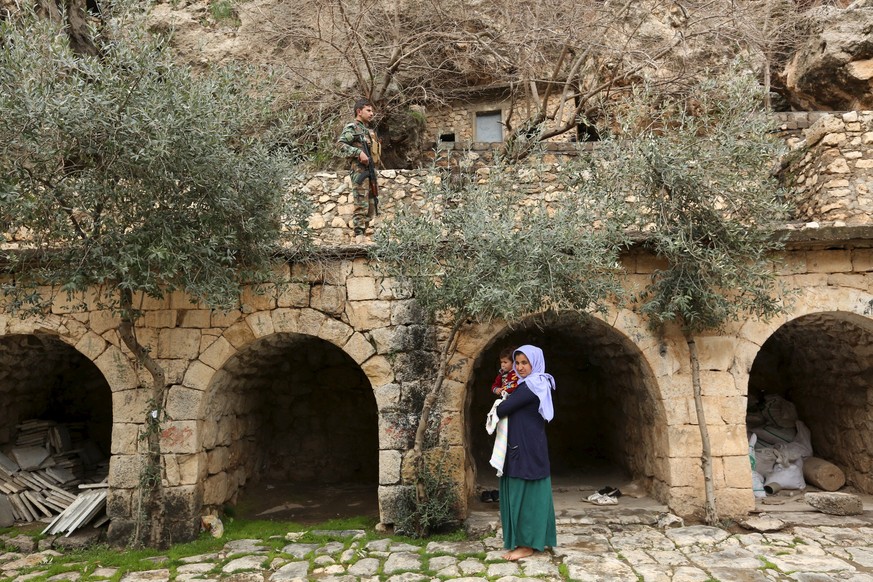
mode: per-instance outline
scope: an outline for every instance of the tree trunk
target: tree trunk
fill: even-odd
[[[689,350],[689,356],[692,374],[693,394],[697,419],[701,436],[702,450],[701,459],[705,490],[704,515],[705,522],[709,525],[716,525],[719,521],[717,512],[712,465],[712,456],[710,439],[703,406],[698,353],[695,341],[691,335],[686,332],[685,337]]]
[[[455,349],[459,330],[466,318],[459,318],[454,322],[447,339],[441,351],[437,375],[434,382],[424,400],[413,446],[413,462],[415,478],[416,500],[420,503],[425,500],[424,487],[419,475],[423,457],[424,440],[430,414],[443,385],[449,360]]]
[[[146,463],[141,474],[138,492],[140,496],[133,543],[140,544],[146,539],[143,527],[147,522],[149,545],[156,547],[163,546],[163,534],[164,510],[162,502],[162,484],[160,438],[160,425],[165,408],[166,390],[165,371],[151,356],[148,350],[139,343],[134,330],[135,312],[132,302],[132,293],[128,290],[121,290],[121,320],[118,330],[123,342],[152,376],[152,397],[145,417],[147,449]]]

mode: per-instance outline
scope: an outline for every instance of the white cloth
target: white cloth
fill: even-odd
[[[506,397],[506,393],[504,393],[502,398],[495,401],[486,418],[486,429],[489,434],[495,434],[495,440],[489,464],[496,469],[498,477],[502,477],[507,445],[508,429],[508,418],[499,418],[496,411],[497,407]]]

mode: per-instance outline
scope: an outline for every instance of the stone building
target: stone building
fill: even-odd
[[[408,461],[422,388],[427,385],[439,332],[421,322],[413,297],[376,271],[362,248],[333,252],[319,263],[284,265],[288,283],[266,294],[246,293],[234,312],[210,310],[176,293],[161,301],[144,298],[137,336],[165,368],[170,386],[161,444],[167,508],[166,541],[189,539],[197,535],[200,515],[236,503],[245,487],[263,476],[306,482],[356,481],[377,490],[382,522],[391,524],[396,519],[396,500],[408,481]],[[802,223],[788,226],[789,242],[778,267],[786,298],[786,313],[770,322],[740,321],[721,333],[697,337],[704,383],[704,405],[712,443],[718,509],[723,516],[742,516],[754,507],[745,417],[750,394],[778,393],[791,399],[811,430],[816,454],[841,466],[853,488],[873,494],[873,232],[869,193],[873,183],[873,113],[851,113],[821,118],[797,138],[796,155],[786,170],[800,191]],[[655,338],[635,312],[616,309],[606,315],[566,313],[531,320],[511,329],[501,324],[474,327],[463,334],[447,384],[440,397],[437,439],[445,445],[453,476],[464,492],[471,493],[487,462],[488,439],[481,427],[498,352],[506,345],[531,342],[542,346],[558,385],[555,420],[548,429],[555,477],[574,476],[589,470],[592,460],[616,467],[677,514],[699,513],[704,497],[700,464],[701,444],[693,406],[686,345],[680,333]],[[16,424],[29,417],[73,418],[84,423],[93,440],[111,456],[108,507],[111,540],[124,542],[135,523],[144,445],[140,438],[149,404],[148,380],[121,346],[115,316],[84,297],[86,303],[56,301],[49,316],[24,320],[0,312],[0,446],[10,443]],[[340,174],[318,174],[299,184],[321,205],[311,222],[326,248],[340,249],[347,240],[351,208],[348,183]],[[427,205],[426,186],[442,176],[421,171],[382,171],[384,213],[399,204]],[[634,250],[623,257],[628,285],[646,278],[659,264],[654,257]],[[545,193],[559,187],[560,156],[545,156],[546,171],[529,172],[531,187]]]

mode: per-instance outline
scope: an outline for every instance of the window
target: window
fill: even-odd
[[[475,127],[475,141],[480,142],[489,142],[491,143],[503,141],[503,134],[502,115],[500,110],[495,111],[476,112]]]
[[[439,135],[439,141],[440,143],[449,142],[454,142],[456,141],[454,133],[444,133]]]

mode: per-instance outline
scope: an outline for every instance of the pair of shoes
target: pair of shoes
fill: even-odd
[[[482,492],[480,497],[481,501],[486,502],[499,502],[499,490],[487,490]]]
[[[586,498],[586,502],[587,501],[596,505],[614,505],[618,503],[618,500],[614,497],[602,494],[598,492],[592,494]]]
[[[611,497],[616,498],[623,496],[619,489],[607,486],[597,491],[597,493]]]

